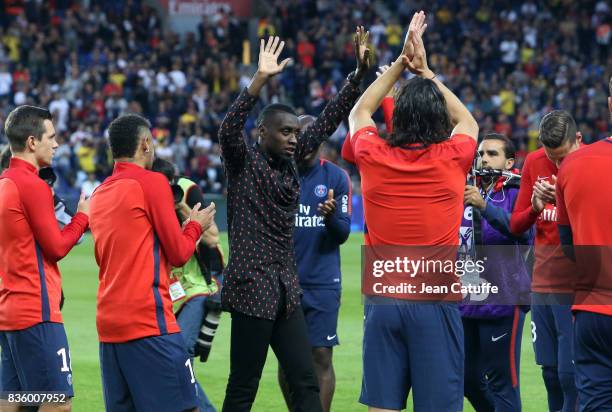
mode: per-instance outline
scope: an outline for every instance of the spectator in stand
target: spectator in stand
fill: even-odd
[[[298,60],[301,66],[307,69],[313,68],[314,62],[314,57],[316,53],[315,45],[309,41],[303,31],[298,32],[297,41],[298,39],[297,48]]]
[[[82,184],[81,189],[81,193],[87,198],[91,197],[94,191],[101,183],[96,177],[95,173],[89,173],[86,181]]]

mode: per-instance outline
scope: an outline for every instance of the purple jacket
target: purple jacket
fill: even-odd
[[[485,270],[478,276],[499,287],[499,293],[491,295],[485,300],[486,304],[462,304],[460,308],[463,317],[476,318],[498,318],[512,315],[516,304],[525,304],[529,302],[530,279],[523,255],[531,241],[533,234],[531,230],[518,237],[511,234],[509,225],[510,217],[518,192],[518,188],[505,186],[499,191],[491,190],[486,197],[487,203],[485,210],[480,212],[481,232],[480,239],[474,239],[477,246],[476,259],[486,258]],[[461,228],[461,242],[471,242],[472,232],[472,212],[467,207],[462,221]],[[494,304],[499,302],[504,304]]]

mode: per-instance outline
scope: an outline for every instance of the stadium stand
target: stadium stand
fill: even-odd
[[[356,0],[351,2],[280,0],[263,2],[270,14],[244,21],[224,12],[204,17],[195,32],[181,36],[164,28],[159,11],[143,1],[88,1],[57,0],[48,2],[6,0],[0,14],[0,125],[13,107],[25,103],[48,107],[55,116],[61,142],[53,163],[59,178],[55,189],[66,197],[74,196],[93,173],[100,181],[111,172],[111,163],[104,132],[110,120],[125,112],[141,113],[153,122],[158,155],[179,165],[179,171],[198,183],[206,193],[223,194],[225,181],[217,138],[218,127],[231,101],[245,85],[255,68],[243,63],[243,40],[248,38],[252,47],[257,47],[257,37],[278,33],[288,42],[283,55],[294,57],[295,64],[269,83],[259,104],[286,100],[302,112],[317,115],[337,89],[354,63],[352,32],[357,23],[369,28],[374,65],[386,64],[396,55],[403,41],[403,31],[415,9],[429,9],[428,56],[432,67],[469,107],[480,126],[481,134],[493,131],[506,134],[517,143],[519,161],[536,148],[538,124],[543,114],[554,108],[572,112],[587,144],[605,137],[609,127],[607,123],[605,77],[612,69],[612,9],[604,0],[528,2],[464,0],[460,1]],[[342,126],[334,136],[325,155],[335,161],[347,129]],[[253,136],[254,118],[245,125]],[[0,134],[0,148],[7,142]]]

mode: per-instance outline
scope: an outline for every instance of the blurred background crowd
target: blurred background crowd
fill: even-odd
[[[204,15],[196,30],[178,35],[168,28],[155,2],[132,0],[118,1],[20,0],[3,2],[0,18],[0,125],[15,105],[32,104],[49,108],[55,119],[60,145],[53,163],[58,177],[55,190],[67,197],[92,188],[112,172],[112,162],[104,134],[109,121],[126,112],[140,113],[151,121],[158,156],[175,162],[181,173],[195,180],[206,193],[224,194],[225,182],[216,131],[234,97],[247,85],[256,65],[258,38],[275,34],[287,41],[283,56],[293,57],[295,63],[268,84],[259,105],[280,101],[294,105],[301,112],[317,115],[340,88],[347,74],[355,67],[352,35],[358,23],[369,29],[373,62],[376,66],[389,63],[398,56],[409,19],[415,10],[426,10],[429,17],[426,44],[430,66],[473,112],[483,134],[494,130],[515,140],[520,164],[527,152],[536,149],[538,124],[543,114],[557,107],[572,112],[587,143],[606,137],[610,127],[606,104],[606,80],[612,70],[612,8],[605,0],[498,1],[472,0],[449,1],[379,0],[334,1],[330,0],[281,0],[257,2],[257,13],[241,20],[228,10]],[[339,128],[324,151],[324,156],[339,162],[338,153],[347,131],[345,125]],[[247,123],[248,138],[255,137],[254,118]],[[0,132],[0,147],[7,143]]]

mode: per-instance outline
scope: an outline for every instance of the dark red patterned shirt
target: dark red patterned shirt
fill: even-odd
[[[271,160],[255,146],[246,145],[242,132],[245,122],[257,99],[244,90],[231,106],[220,127],[219,136],[228,182],[228,220],[230,251],[229,263],[224,272],[225,277],[222,299],[224,309],[256,317],[274,320],[278,311],[282,283],[286,292],[286,314],[290,315],[299,303],[301,291],[298,280],[293,247],[293,227],[300,191],[296,162],[314,150],[335,131],[341,121],[347,117],[360,93],[359,87],[348,82],[328,104],[316,121],[299,136],[294,161]]]

